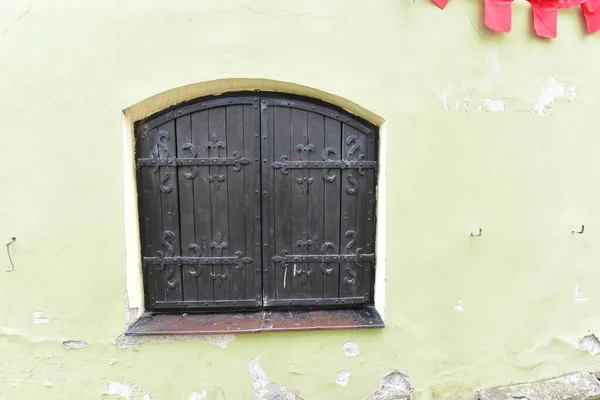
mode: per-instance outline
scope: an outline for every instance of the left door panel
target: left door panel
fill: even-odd
[[[241,97],[233,99],[219,99],[186,105],[155,117],[137,128],[138,191],[146,303],[147,309],[200,309],[254,307],[262,305],[260,226],[260,118],[258,106],[259,99],[254,97]]]

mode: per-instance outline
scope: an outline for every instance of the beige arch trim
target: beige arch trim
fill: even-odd
[[[267,79],[249,78],[228,78],[196,83],[176,88],[157,94],[127,108],[123,112],[128,120],[137,121],[182,102],[196,99],[202,97],[230,92],[259,90],[299,95],[318,99],[342,108],[352,114],[362,118],[377,126],[382,125],[384,121],[382,117],[364,108],[353,102],[342,97],[303,85]]]
[[[245,78],[232,78],[202,82],[171,89],[150,97],[123,110],[124,210],[124,225],[125,235],[128,320],[128,325],[134,322],[144,311],[144,301],[140,244],[136,179],[134,123],[177,104],[202,97],[230,92],[258,90],[299,95],[318,99],[334,105],[379,127],[379,167],[377,197],[377,207],[376,250],[377,254],[375,284],[375,307],[384,318],[385,306],[386,229],[386,180],[387,166],[385,149],[387,148],[387,127],[383,118],[351,101],[336,95],[302,85],[267,79]]]

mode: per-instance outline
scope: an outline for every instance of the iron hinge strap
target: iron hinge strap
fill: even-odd
[[[248,159],[239,157],[228,157],[226,158],[167,158],[163,159],[143,158],[137,160],[137,166],[140,167],[175,166],[235,166],[244,165],[250,162]]]
[[[276,256],[272,257],[272,261],[279,262],[283,261],[286,262],[307,263],[310,262],[350,262],[359,260],[360,261],[374,261],[374,254],[343,254],[341,255],[294,255]]]
[[[246,257],[241,257],[234,256],[230,257],[143,257],[143,265],[147,266],[152,265],[195,265],[218,264],[229,265],[242,263],[244,264],[251,263],[253,259]]]
[[[287,169],[325,169],[323,168],[332,169],[372,169],[377,168],[377,161],[332,161],[328,162],[320,161],[280,161],[272,164],[272,167],[276,169],[282,168]]]

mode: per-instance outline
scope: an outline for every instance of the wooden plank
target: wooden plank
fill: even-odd
[[[356,169],[354,176],[357,182],[356,195],[356,215],[355,219],[356,223],[356,239],[355,252],[366,253],[367,237],[367,228],[368,200],[366,168],[363,175]],[[362,297],[369,295],[370,279],[369,263],[359,263],[354,265],[357,276],[354,297]],[[356,160],[363,155],[365,160],[368,153],[368,138],[363,132],[357,132],[356,144],[358,147],[354,152],[354,156]]]
[[[367,184],[367,208],[366,237],[367,241],[366,248],[366,253],[371,254],[375,254],[376,248],[375,243],[376,239],[375,235],[376,213],[376,207],[377,173],[375,169],[368,169],[366,174]],[[368,150],[367,159],[377,161],[378,145],[379,145],[378,140],[377,131],[374,130],[370,135],[368,139]],[[365,263],[366,266],[369,272],[369,303],[374,303],[374,298],[375,268],[375,263]]]
[[[194,189],[194,180],[198,173],[199,167],[179,167],[177,173],[179,192],[180,234],[181,254],[185,256],[199,256],[200,251],[196,248],[195,235]],[[193,157],[197,154],[197,149],[192,139],[191,118],[190,114],[177,118],[175,122],[175,127],[177,143],[177,158],[183,158]],[[198,273],[200,268],[196,266],[182,266],[182,275],[183,301],[196,301],[198,298]]]
[[[245,254],[253,260],[247,267],[247,298],[253,298],[259,306],[262,302],[262,268],[263,262],[261,258],[261,220],[260,165],[260,121],[259,98],[255,97],[253,105],[244,105],[243,109],[244,145],[243,155],[251,161],[243,169],[245,187],[244,192],[246,231],[246,241]]]
[[[271,165],[274,160],[274,145],[273,141],[274,123],[274,108],[270,107],[265,99],[260,100],[260,141],[261,179],[262,193],[260,193],[261,199],[261,224],[264,228],[261,231],[262,273],[262,278],[263,304],[268,305],[269,301],[277,297],[277,274],[278,264],[272,261],[272,258],[275,254],[276,249],[275,244],[275,206],[274,202],[275,198],[274,194],[275,190],[274,180],[276,175]]]
[[[342,248],[340,239],[341,221],[341,198],[342,178],[340,169],[331,169],[327,176],[335,176],[334,180],[325,184],[324,195],[324,210],[326,210],[323,231],[323,241],[332,243],[335,247],[327,249],[330,254],[342,254]],[[329,154],[330,159],[336,160],[340,160],[342,156],[341,147],[342,138],[341,125],[339,121],[326,117],[325,120],[325,147],[333,149],[334,153]],[[340,263],[331,263],[321,266],[327,272],[324,276],[324,298],[339,298],[340,268]]]
[[[291,246],[293,254],[298,254],[307,255],[314,247],[314,241],[312,246],[308,246],[298,245],[299,241],[311,243],[312,241],[307,232],[308,210],[308,194],[312,189],[310,182],[307,169],[291,169],[290,175],[292,182],[291,230],[292,240]],[[290,159],[293,161],[308,161],[308,155],[311,151],[311,147],[308,138],[307,126],[308,120],[307,111],[292,108],[290,125],[291,131],[290,137],[291,139]],[[293,263],[291,267],[293,298],[296,299],[306,298],[308,293],[308,263]],[[298,184],[301,179],[304,183]]]
[[[212,233],[211,244],[213,257],[225,257],[230,255],[229,239],[228,198],[227,194],[228,174],[227,167],[219,166],[211,166],[209,180],[211,184],[211,199]],[[215,158],[226,157],[227,136],[226,131],[226,107],[210,108],[208,117],[209,131],[209,156]],[[230,300],[230,266],[214,264],[213,268],[214,292],[215,300]]]
[[[308,236],[314,243],[307,254],[321,254],[321,250],[323,242],[323,238],[324,218],[328,211],[324,206],[325,205],[324,198],[326,181],[323,178],[322,171],[317,169],[309,169],[307,175],[313,182],[308,193],[307,218],[307,228]],[[325,139],[325,130],[324,117],[318,113],[308,112],[307,129],[309,142],[313,145],[313,150],[308,155],[309,161],[322,161]],[[311,274],[308,280],[307,297],[312,298],[322,298],[324,293],[323,280],[324,276],[320,267],[320,263],[310,263],[306,265]]]
[[[291,171],[284,175],[281,168],[273,171],[274,175],[272,194],[269,201],[274,204],[273,226],[275,234],[275,254],[280,256],[282,251],[286,251],[292,254],[295,250],[292,245],[293,241],[292,232],[291,216],[294,184]],[[267,168],[273,170],[271,166],[272,162],[280,161],[282,156],[286,156],[291,159],[292,144],[290,127],[291,121],[291,110],[283,107],[272,107],[271,112],[273,116],[273,128],[271,138],[274,156],[269,161]],[[274,265],[275,275],[276,299],[293,299],[292,276],[292,265],[285,266],[283,262]]]
[[[178,184],[176,167],[170,166],[160,167],[160,182],[159,182],[161,201],[163,233],[163,249],[165,256],[181,256],[181,250],[180,242]],[[165,296],[167,301],[182,301],[182,285],[181,268],[174,266],[166,266],[164,270]],[[158,127],[158,147],[166,146],[165,153],[159,152],[160,157],[168,158],[176,156],[177,146],[175,127],[175,121],[170,121]]]
[[[194,180],[194,203],[195,225],[195,243],[199,245],[202,256],[212,256],[212,250],[210,246],[212,239],[211,194],[211,186],[208,178],[210,174],[210,167],[198,167],[198,174]],[[208,110],[193,113],[191,116],[192,138],[195,146],[198,151],[198,158],[208,158],[208,151],[206,144],[209,139],[208,124]],[[197,296],[198,300],[210,301],[214,300],[213,280],[211,278],[212,266],[207,265],[198,268],[197,285]]]
[[[143,257],[155,257],[162,248],[162,228],[161,199],[159,187],[159,173],[152,168],[139,168],[138,187],[138,199],[140,220],[140,229]],[[165,301],[165,294],[161,280],[162,274],[155,265],[144,266],[144,272],[147,307],[151,308],[157,301]],[[156,149],[156,141],[157,129],[153,129],[147,132],[139,134],[137,143],[138,149],[137,158],[150,158]]]
[[[239,252],[247,258],[246,239],[246,207],[245,198],[248,188],[245,187],[244,174],[241,170],[247,168],[243,165],[239,171],[235,171],[233,167],[226,167],[227,171],[226,185],[228,201],[228,207],[229,251],[232,256]],[[228,157],[233,157],[234,152],[241,154],[244,149],[244,114],[242,105],[226,107],[226,148]],[[230,288],[230,299],[235,300],[247,299],[247,271],[253,266],[246,264],[240,264],[239,269],[234,266],[228,265],[230,276],[229,282]]]
[[[356,184],[357,170],[343,170],[341,174],[342,179],[341,186],[341,244],[342,242],[341,254],[353,254],[356,247],[356,206],[357,208]],[[354,263],[348,262],[340,264],[340,298],[347,297],[353,297],[356,289],[356,267]],[[356,144],[351,138],[358,137],[359,133],[356,129],[345,124],[342,124],[342,152],[344,160],[352,160],[357,156],[352,154],[352,149]]]

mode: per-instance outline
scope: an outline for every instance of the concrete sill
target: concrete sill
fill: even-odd
[[[125,336],[207,334],[227,334],[290,331],[321,330],[359,329],[370,328],[383,328],[384,324],[379,314],[373,306],[355,309],[323,310],[267,311],[251,312],[216,313],[194,314],[161,314],[145,313],[125,331]]]

